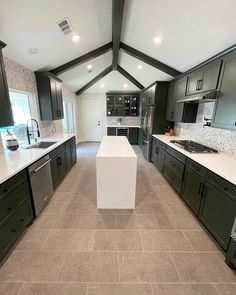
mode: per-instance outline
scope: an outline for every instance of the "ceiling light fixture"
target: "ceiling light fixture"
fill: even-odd
[[[129,86],[126,84],[124,84],[123,87],[126,88]]]
[[[157,37],[154,37],[153,41],[157,44],[159,44],[163,41],[162,40],[159,36],[155,36]]]
[[[142,65],[138,65],[137,68],[140,70],[142,70]]]
[[[80,36],[78,34],[74,34],[72,38],[73,43],[74,42],[78,42],[80,40]]]
[[[92,69],[92,65],[90,63],[88,66],[87,64],[87,69],[90,70]]]
[[[101,83],[102,84],[100,85],[103,89],[105,87],[104,83]]]

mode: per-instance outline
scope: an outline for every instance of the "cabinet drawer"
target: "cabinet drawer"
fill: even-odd
[[[164,162],[163,174],[169,182],[179,194],[181,193],[182,183],[182,177],[179,176],[175,174],[173,170],[165,163]]]
[[[207,177],[207,181],[214,185],[215,186],[223,191],[224,191],[224,193],[229,195],[230,197],[236,201],[236,186],[224,179],[217,175],[212,172],[209,171]]]
[[[166,151],[175,158],[184,164],[186,163],[186,156],[174,149],[167,145],[166,147]]]
[[[16,186],[14,187],[6,194],[0,200],[0,226],[8,216],[13,212],[15,208],[27,198],[29,198],[29,193],[28,186],[27,182],[23,181]]]
[[[26,172],[27,171],[23,170],[6,181],[4,183],[0,184],[0,200],[1,198],[1,197],[10,191],[13,187],[17,185],[17,183],[23,180],[26,180]]]
[[[31,203],[27,201],[22,204],[16,212],[3,227],[0,228],[1,243],[0,244],[0,259],[4,256],[15,241],[19,235],[31,222],[33,218],[32,215]]]
[[[187,165],[189,169],[190,168],[194,170],[194,172],[195,172],[202,176],[205,176],[207,172],[207,169],[199,164],[192,160],[188,159],[187,161]]]
[[[49,153],[50,160],[51,159],[55,157],[60,153],[65,150],[64,144],[61,145]]]
[[[173,157],[167,153],[166,152],[165,159],[165,164],[169,166],[175,173],[176,174],[182,178],[184,170],[184,165]]]
[[[165,145],[166,147],[165,143],[157,139],[156,138],[156,142],[158,146],[164,149],[165,149]]]

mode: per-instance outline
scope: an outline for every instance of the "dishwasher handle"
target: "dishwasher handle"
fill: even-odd
[[[36,173],[40,170],[50,162],[51,162],[51,159],[48,160],[41,165],[36,169],[32,172],[35,173]]]

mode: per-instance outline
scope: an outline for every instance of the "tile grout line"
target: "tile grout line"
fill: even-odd
[[[191,247],[193,251],[194,253],[195,251],[195,250],[191,242],[185,233],[184,230],[182,232],[185,238]]]
[[[56,280],[57,283],[58,281],[62,270],[65,260],[66,256],[68,252],[69,251],[65,251],[64,256],[62,260],[62,262],[59,270],[58,273]]]
[[[176,271],[179,277],[181,282],[183,281],[183,280],[180,274],[175,262],[173,256],[172,257],[171,252],[169,252],[169,256],[171,259],[174,265]]]
[[[23,282],[22,285],[18,291],[16,295],[20,295],[22,290],[23,290],[24,286],[25,286],[25,282]]]
[[[216,283],[214,283],[213,286],[214,289],[216,290],[217,294],[222,295],[222,294],[219,290],[216,285]]]

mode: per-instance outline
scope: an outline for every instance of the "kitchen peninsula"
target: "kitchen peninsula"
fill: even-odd
[[[125,136],[104,136],[96,156],[97,189],[97,207],[100,209],[134,209],[135,207],[136,179],[137,167],[137,157],[130,144]]]

